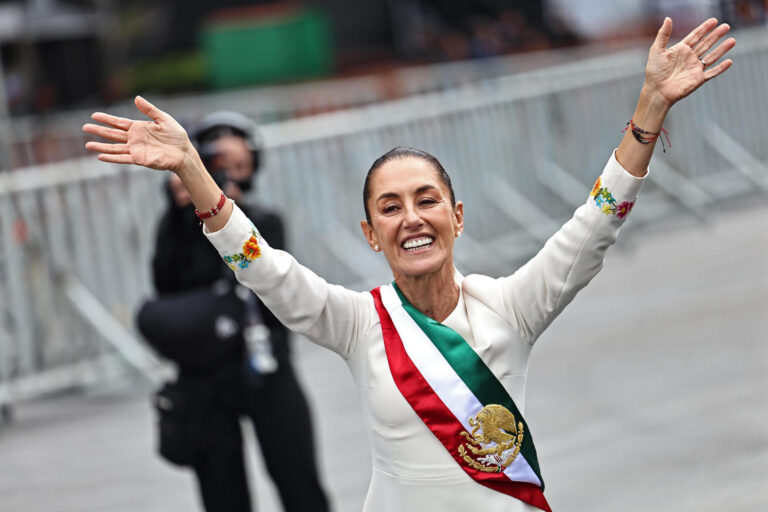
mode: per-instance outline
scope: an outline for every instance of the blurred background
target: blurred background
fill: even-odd
[[[768,462],[768,206],[768,96],[768,2],[761,0],[472,0],[316,0],[303,2],[86,0],[0,0],[0,511],[189,510],[198,507],[189,475],[162,463],[154,454],[153,414],[148,395],[167,369],[145,346],[133,325],[137,305],[152,294],[150,267],[156,221],[165,207],[161,173],[108,165],[86,156],[81,128],[95,109],[135,118],[132,97],[140,93],[188,126],[208,112],[224,109],[240,111],[259,122],[265,161],[253,196],[285,216],[291,253],[329,281],[363,291],[390,279],[386,263],[370,251],[359,233],[363,176],[374,159],[395,145],[411,145],[434,153],[448,170],[467,209],[467,227],[456,254],[460,271],[507,275],[534,253],[583,200],[620,137],[641,87],[646,52],[664,15],[674,19],[673,42],[711,15],[730,24],[737,39],[733,68],[675,107],[667,122],[673,146],[655,156],[649,180],[604,271],[543,337],[532,361],[528,390],[529,422],[536,424],[551,504],[558,510],[766,510]],[[340,359],[296,338],[295,357],[317,421],[321,467],[335,510],[360,511],[371,465],[353,384]],[[259,510],[279,510],[257,456],[249,461]]]

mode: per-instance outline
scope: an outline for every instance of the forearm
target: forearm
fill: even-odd
[[[659,95],[650,91],[646,84],[642,90],[632,118],[634,125],[648,132],[657,133],[661,131],[664,120],[671,105]],[[643,144],[636,139],[631,130],[628,128],[616,152],[616,159],[628,172],[637,177],[643,177],[647,172],[648,166],[656,144],[657,140],[652,140],[647,144]]]
[[[512,275],[499,280],[502,287],[503,305],[497,310],[515,326],[524,338],[533,342],[572,299],[601,269],[606,251],[615,241],[635,202],[645,180],[629,173],[612,157],[608,162],[584,204],[576,210],[573,217],[547,241],[540,252]]]
[[[301,266],[290,254],[271,248],[240,208],[234,208],[229,223],[216,233],[204,232],[226,263],[236,274],[238,280],[256,293],[263,303],[283,325],[295,332],[306,335],[309,339],[336,352],[346,359],[354,350],[362,332],[370,326],[371,319],[370,296],[329,284],[306,267]]]
[[[222,191],[205,167],[195,149],[190,147],[185,156],[184,163],[176,172],[184,185],[198,211],[203,212],[209,211],[219,203]],[[231,215],[233,210],[231,201],[226,201],[219,213],[203,220],[209,232],[216,232],[225,226]]]

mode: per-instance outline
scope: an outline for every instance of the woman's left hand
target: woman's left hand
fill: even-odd
[[[646,68],[645,88],[663,101],[669,107],[695,90],[705,82],[721,74],[732,65],[732,60],[726,59],[715,66],[716,62],[735,46],[735,40],[730,38],[717,45],[714,49],[710,51],[731,28],[726,24],[718,24],[716,19],[712,18],[704,22],[691,32],[682,40],[670,48],[666,48],[672,31],[672,20],[666,17],[650,50]]]

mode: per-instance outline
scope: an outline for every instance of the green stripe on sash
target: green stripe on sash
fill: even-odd
[[[534,444],[528,426],[513,400],[496,377],[463,337],[451,328],[428,317],[412,306],[397,285],[393,281],[393,286],[399,297],[405,310],[414,321],[423,331],[469,389],[484,406],[495,404],[501,405],[508,409],[518,420],[523,422],[527,434],[524,438],[521,448],[521,452],[542,483],[543,491],[543,482]]]

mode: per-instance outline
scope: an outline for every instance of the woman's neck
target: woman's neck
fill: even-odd
[[[447,318],[457,305],[460,293],[459,288],[454,279],[454,269],[452,263],[441,268],[438,272],[421,276],[396,276],[395,281],[398,287],[412,305],[423,314],[439,322]]]

